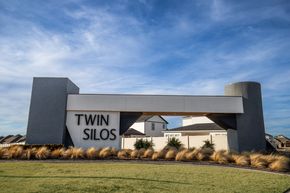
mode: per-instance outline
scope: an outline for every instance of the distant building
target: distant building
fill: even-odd
[[[213,121],[212,121],[208,118],[204,116],[186,116],[188,117],[183,117],[182,120],[182,126],[184,126],[196,124],[201,123],[213,123]]]
[[[290,139],[283,135],[279,135],[274,138],[278,141],[279,141],[278,148],[288,150],[290,150]]]
[[[175,128],[166,130],[167,131],[163,131],[164,135],[164,137],[170,137],[189,136],[210,135],[225,135],[226,137],[226,130],[214,123],[197,123],[199,124],[195,124],[179,127]]]
[[[8,135],[4,137],[2,137],[4,136],[0,137],[0,144],[4,144],[2,145],[7,144],[5,145],[10,144],[24,144],[26,140],[26,136],[24,134],[24,136],[17,134],[19,135]]]
[[[165,137],[169,138],[173,137],[188,136],[195,137],[196,141],[200,141],[201,143],[197,145],[202,146],[204,142],[198,138],[206,138],[210,139],[210,142],[215,144],[216,149],[228,149],[227,131],[206,117],[202,116],[191,116],[189,117],[183,117],[182,122],[183,127],[179,127],[163,131]]]
[[[163,132],[165,129],[166,131],[168,122],[161,116],[157,115],[153,116],[149,116],[143,115],[124,133],[124,136],[129,137],[139,137],[143,136],[143,137],[147,136],[154,137],[158,137],[163,136],[162,130]]]
[[[132,137],[132,138],[134,137],[138,138],[145,137],[145,134],[140,132],[141,131],[138,131],[132,128],[130,128],[122,135],[125,137]]]
[[[173,137],[177,137],[188,136],[194,140],[195,141],[199,141],[199,143],[194,147],[200,147],[204,144],[204,140],[200,140],[201,138],[205,138],[209,139],[209,141],[215,145],[215,149],[221,149],[228,150],[228,145],[227,134],[226,130],[225,130],[216,124],[214,123],[197,123],[199,124],[195,124],[176,128],[165,131],[164,132],[164,137],[170,138]]]

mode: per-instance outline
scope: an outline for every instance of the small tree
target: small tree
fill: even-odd
[[[207,148],[214,149],[215,144],[211,143],[209,140],[205,140],[204,142],[204,146],[203,144],[202,149]]]
[[[152,148],[154,144],[153,145],[152,141],[148,141],[147,139],[143,140],[144,139],[138,139],[134,144],[135,149],[139,149],[138,150],[143,148],[145,149]]]
[[[167,147],[173,147],[177,149],[177,150],[183,145],[180,140],[174,137],[173,138],[169,138],[167,143]]]

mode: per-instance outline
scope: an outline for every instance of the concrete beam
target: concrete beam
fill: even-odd
[[[78,94],[80,95],[68,94],[67,111],[108,111],[131,112],[142,112],[146,114],[153,114],[160,113],[158,114],[179,115],[197,114],[220,113],[243,113],[243,102],[242,97],[238,96],[199,96],[165,95],[132,95],[110,94]]]

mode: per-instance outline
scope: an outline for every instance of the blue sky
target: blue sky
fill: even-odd
[[[32,76],[45,76],[68,77],[80,87],[82,93],[134,93],[161,94],[222,95],[225,84],[240,81],[259,81],[262,86],[266,132],[273,134],[284,134],[290,136],[290,1],[222,1],[160,1],[135,0],[129,1],[91,1],[79,0],[53,1],[21,0],[0,0],[0,135],[15,134],[19,133],[25,134],[26,130],[32,82]],[[177,126],[180,122],[175,118],[169,118],[170,123],[169,127]]]

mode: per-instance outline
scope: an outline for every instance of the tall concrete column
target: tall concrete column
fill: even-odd
[[[243,103],[244,113],[236,115],[236,130],[231,129],[227,130],[228,134],[228,138],[229,148],[240,152],[245,151],[249,151],[254,150],[258,151],[265,150],[266,146],[263,113],[262,101],[261,92],[261,85],[256,82],[240,82],[231,84],[225,86],[225,96],[243,96]]]
[[[26,143],[29,144],[56,144],[73,145],[68,132],[66,128],[66,112],[67,98],[68,94],[79,94],[79,88],[72,82],[67,78],[34,78],[33,83],[31,99],[30,107],[27,130]]]

